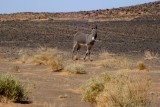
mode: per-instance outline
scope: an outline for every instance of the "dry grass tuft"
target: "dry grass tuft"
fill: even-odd
[[[7,97],[1,96],[0,98],[0,102],[3,103],[10,103],[11,102]]]
[[[86,74],[86,72],[83,64],[76,63],[68,65],[63,69],[69,73],[74,74]]]
[[[42,65],[40,64],[47,65],[50,71],[55,71],[53,72],[58,71],[59,71],[61,70],[63,65],[62,64],[62,56],[60,54],[60,50],[59,52],[56,48],[54,49],[49,49],[51,48],[45,49],[46,48],[42,48],[38,50],[36,55],[33,56],[32,59],[30,59],[32,63]]]
[[[148,60],[159,59],[159,54],[158,53],[154,53],[149,51],[145,51],[144,56],[146,57],[144,59]]]
[[[101,53],[99,56],[100,60],[98,64],[99,65],[105,68],[116,69],[130,69],[134,66],[135,66],[132,60],[129,59],[124,56],[116,56],[112,54],[106,53]]]
[[[23,63],[27,63],[29,58],[29,55],[28,54],[24,54],[20,57],[20,61]]]
[[[149,97],[150,93],[149,92],[150,86],[150,82],[149,77],[143,74],[137,74],[132,72],[128,70],[125,70],[125,73],[124,71],[120,71],[120,72],[114,75],[108,75],[106,74],[101,77],[96,77],[92,78],[85,83],[82,87],[82,92],[83,100],[93,103],[94,103],[98,106],[96,107],[143,107],[148,106],[149,102]],[[105,77],[107,78],[104,78]]]
[[[92,103],[96,103],[96,98],[100,92],[102,92],[104,88],[104,84],[105,82],[110,80],[110,76],[107,74],[105,73],[101,75],[97,77],[98,76],[94,76],[85,82],[81,87],[81,92],[83,97],[82,100]]]
[[[146,71],[150,70],[148,68],[144,63],[145,62],[139,61],[137,64],[139,70],[148,70]]]
[[[149,103],[149,91],[150,81],[147,76],[136,74],[132,74],[128,72],[129,73],[124,72],[126,73],[121,73],[111,77],[111,80],[105,83],[104,88],[104,90],[98,95],[96,100],[97,102],[97,106],[100,107],[142,107],[142,106],[144,107],[148,105]]]
[[[57,56],[55,57],[56,56],[53,57],[47,61],[47,66],[48,66],[50,71],[57,72],[61,71],[63,69],[62,58],[61,56]]]
[[[19,52],[19,57],[20,55],[19,60],[19,61],[23,63],[27,63],[29,58],[29,56],[27,52],[26,51],[26,50],[21,49]]]
[[[107,52],[103,52],[99,54],[99,58],[102,60],[107,59],[111,59],[114,55],[115,54],[111,54]]]
[[[30,56],[24,52],[22,51],[20,55],[21,55],[20,59],[22,62],[23,63],[32,63],[38,65],[45,65],[49,67],[47,68],[51,71],[60,71],[63,67],[62,60],[62,56],[60,51],[56,48],[53,49],[45,47],[41,47],[37,49],[36,53],[33,54],[35,55],[29,55],[31,56],[33,57],[28,57]]]

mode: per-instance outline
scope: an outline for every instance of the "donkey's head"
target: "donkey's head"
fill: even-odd
[[[92,40],[95,41],[97,37],[97,25],[95,25],[92,29],[91,33],[92,35]]]

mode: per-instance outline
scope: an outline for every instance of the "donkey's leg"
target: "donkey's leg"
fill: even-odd
[[[87,50],[85,54],[84,59],[85,61],[86,57],[90,54],[89,46],[87,44]]]
[[[75,51],[77,51],[76,56],[77,61],[79,57],[79,51],[81,47],[81,45],[79,43],[77,46],[77,50]]]
[[[76,50],[78,44],[76,42],[73,46],[72,53],[72,60],[74,60],[74,53]]]
[[[91,56],[90,58],[91,50],[91,49],[93,45],[90,45],[88,48],[89,51],[88,56],[90,61],[92,61]]]
[[[85,60],[88,55],[90,61],[91,61],[90,56],[90,51],[92,47],[92,45],[88,45],[87,48],[87,49],[84,59]]]
[[[91,51],[90,53],[90,49],[89,52],[88,56],[90,61],[92,61],[90,57]]]
[[[88,48],[85,54],[84,59],[85,61],[86,57],[89,53]]]

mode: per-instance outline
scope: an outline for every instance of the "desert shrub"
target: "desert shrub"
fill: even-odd
[[[115,54],[111,54],[108,52],[103,52],[99,54],[99,58],[102,59],[111,59],[114,55]]]
[[[86,81],[81,87],[81,92],[83,97],[82,100],[87,101],[91,103],[96,103],[96,98],[100,92],[102,92],[104,88],[104,84],[105,82],[110,80],[110,76],[107,74],[102,74],[102,75],[98,77],[96,76],[93,77]]]
[[[144,54],[144,59],[148,60],[159,59],[159,54],[157,53],[152,52],[148,51],[145,51]]]
[[[56,56],[53,57],[47,61],[47,65],[51,71],[55,71],[53,72],[59,71],[63,69],[62,58],[61,56],[57,56],[55,57]]]
[[[26,50],[22,49],[21,50],[20,49],[18,53],[19,55],[19,59],[18,60],[23,63],[27,63],[29,58],[29,56]]]
[[[72,74],[86,74],[86,72],[83,64],[75,63],[71,64],[70,64],[65,67],[64,70]]]
[[[94,103],[98,106],[96,107],[140,107],[144,106],[143,107],[147,106],[148,103],[149,105],[149,90],[150,82],[149,77],[141,74],[130,73],[132,72],[130,70],[129,73],[126,69],[127,72],[123,73],[118,73],[114,75],[103,75],[103,79],[102,76],[92,78],[87,81],[82,87],[82,92],[83,100],[93,103]],[[119,72],[123,72],[125,71],[121,71]]]
[[[147,70],[148,72],[148,68],[143,61],[139,61],[137,64],[139,70]]]
[[[128,72],[124,72],[126,73],[122,73],[114,75],[110,80],[111,81],[106,82],[104,86],[104,90],[98,95],[96,99],[97,105],[99,107],[142,107],[147,106],[147,105],[149,101],[149,90],[150,82],[147,76],[145,77],[144,75],[136,74],[132,74]]]
[[[32,57],[30,61],[33,63],[38,64],[40,64],[47,65],[50,71],[57,71],[61,70],[63,66],[62,61],[62,57],[60,53],[60,51],[55,48],[54,49],[48,48],[42,48],[38,49],[37,53]]]
[[[105,68],[116,69],[130,69],[134,67],[135,65],[133,61],[129,59],[124,56],[118,56],[111,54],[107,53],[109,52],[105,52],[100,54],[99,53],[100,62],[98,64],[103,67]]]
[[[19,60],[23,63],[27,63],[29,56],[28,54],[24,53],[20,55]]]
[[[23,52],[19,52],[21,53],[20,60],[23,63],[32,63],[38,65],[44,65],[48,66],[49,70],[52,71],[57,71],[61,70],[63,66],[62,62],[62,58],[63,59],[61,54],[59,50],[56,48],[53,49],[45,47],[41,47],[37,49],[35,53],[31,53],[34,54],[29,56],[26,52],[21,51]]]
[[[26,100],[27,98],[27,92],[24,87],[19,81],[19,80],[10,74],[1,74],[0,77],[0,101],[3,101],[4,98],[9,101],[19,101]]]
[[[22,63],[26,63],[29,57],[27,54],[22,54],[21,58],[20,56],[20,60]]]

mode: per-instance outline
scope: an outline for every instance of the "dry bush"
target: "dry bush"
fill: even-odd
[[[62,70],[63,69],[62,58],[61,56],[57,56],[55,57],[56,56],[53,57],[47,61],[47,66],[48,66],[50,71],[52,71],[57,72]]]
[[[148,70],[146,71],[150,70],[148,68],[143,61],[139,61],[137,64],[139,70]]]
[[[27,63],[29,58],[29,56],[26,50],[22,49],[18,52],[19,56],[19,61],[23,63]]]
[[[103,52],[99,54],[99,58],[102,60],[105,59],[111,59],[114,55],[115,54],[111,54],[107,52]]]
[[[140,70],[147,70],[147,71],[149,70],[145,63],[142,61],[134,61],[128,58],[123,55],[122,56],[118,56],[111,54],[110,54],[106,52],[105,53],[101,53],[99,56],[100,60],[101,59],[99,63],[99,65],[105,68],[116,69],[129,69],[136,68],[136,69],[138,68]]]
[[[27,100],[27,92],[23,85],[19,82],[19,80],[12,75],[10,74],[1,74],[0,77],[0,102],[16,101],[22,101]]]
[[[129,69],[133,67],[134,65],[135,67],[135,65],[132,60],[129,59],[124,56],[116,56],[112,54],[106,53],[102,53],[99,55],[100,61],[98,64],[101,66],[105,68],[116,69]]]
[[[61,70],[63,65],[62,64],[62,57],[60,53],[60,51],[55,48],[55,49],[46,48],[46,49],[44,48],[39,49],[37,52],[38,53],[34,55],[30,60],[31,63],[40,64],[41,66],[41,64],[46,65],[50,68],[48,69],[52,71],[57,71]]]
[[[150,81],[148,77],[143,75],[130,73],[128,72],[124,72],[126,73],[121,73],[111,77],[110,81],[106,82],[104,86],[104,90],[100,93],[96,99],[97,105],[99,107],[142,107],[142,106],[144,107],[148,105],[149,103],[149,91]]]
[[[83,64],[77,63],[72,63],[74,64],[70,64],[65,67],[64,70],[72,74],[86,74],[86,72]]]
[[[144,107],[148,105],[149,103],[149,90],[150,82],[149,77],[143,74],[136,74],[130,71],[126,70],[126,72],[122,71],[119,71],[122,73],[118,73],[114,75],[108,75],[106,74],[102,76],[96,77],[89,79],[86,83],[82,85],[82,92],[83,100],[87,101],[91,103],[95,103],[97,106],[98,107],[142,107],[142,106]]]
[[[144,54],[144,59],[148,60],[159,59],[159,54],[158,53],[154,53],[149,51],[145,51]]]
[[[27,63],[28,61],[29,55],[27,54],[22,54],[20,58],[20,61],[23,63]]]
[[[110,76],[108,74],[104,73],[104,74],[99,75],[101,76],[94,76],[85,82],[81,87],[81,92],[83,97],[82,100],[92,103],[96,103],[96,98],[100,92],[102,92],[104,88],[104,84],[105,82],[110,80]]]
[[[53,49],[45,47],[41,47],[37,49],[35,53],[32,53],[35,55],[28,55],[27,52],[26,52],[22,50],[20,53],[20,61],[23,63],[33,63],[37,65],[44,65],[48,66],[49,70],[52,71],[60,71],[62,68],[63,67],[62,62],[62,56],[60,51],[56,48]],[[31,56],[33,57],[30,57]]]

